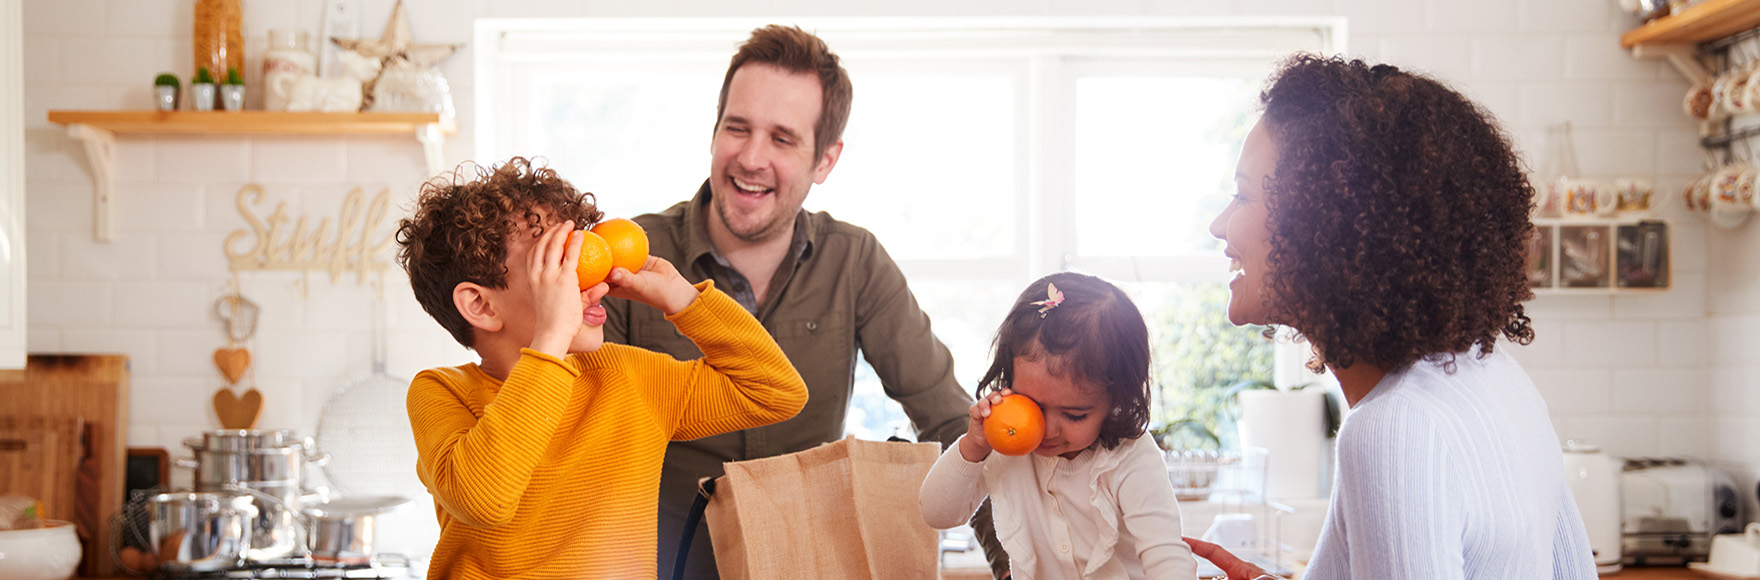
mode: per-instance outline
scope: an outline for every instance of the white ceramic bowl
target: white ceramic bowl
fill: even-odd
[[[72,578],[83,553],[73,524],[67,521],[49,520],[45,528],[0,531],[0,580],[64,580]]]

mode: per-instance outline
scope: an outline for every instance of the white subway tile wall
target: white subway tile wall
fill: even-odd
[[[449,0],[408,4],[410,24],[418,42],[467,43],[475,17],[738,17],[983,16],[1345,16],[1349,21],[1348,52],[1431,73],[1477,99],[1503,122],[1535,170],[1543,167],[1546,126],[1571,120],[1583,171],[1592,178],[1655,178],[1673,229],[1675,289],[1658,294],[1544,296],[1528,304],[1538,336],[1531,346],[1508,346],[1531,372],[1549,402],[1560,437],[1593,439],[1615,455],[1689,455],[1727,462],[1751,477],[1760,460],[1760,399],[1760,357],[1753,356],[1760,309],[1760,226],[1725,233],[1680,210],[1673,194],[1701,168],[1695,128],[1678,109],[1685,82],[1662,62],[1634,60],[1617,46],[1619,33],[1635,24],[1608,0],[1269,0],[943,1],[671,0],[639,3],[598,0]],[[356,138],[122,137],[117,146],[117,241],[93,243],[91,178],[81,149],[44,118],[48,108],[149,108],[147,84],[161,70],[189,78],[190,2],[170,0],[25,0],[30,347],[40,352],[123,351],[134,357],[130,444],[175,447],[182,438],[218,424],[206,402],[222,382],[209,357],[226,341],[211,307],[229,279],[220,245],[227,234],[246,225],[235,207],[235,193],[243,183],[262,183],[268,197],[252,209],[261,217],[283,202],[289,216],[334,217],[349,190],[391,188],[396,212],[403,212],[426,173],[414,139]],[[369,371],[368,302],[376,290],[346,276],[313,275],[307,287],[297,274],[241,275],[244,293],[262,307],[249,379],[268,399],[261,426],[311,432],[324,399],[345,381]],[[421,311],[395,267],[384,287],[391,330],[389,365],[396,376],[472,358]],[[251,85],[268,28],[317,29],[322,0],[245,0]],[[472,73],[468,49],[443,64],[461,116],[461,134],[447,139],[446,165],[471,159]],[[377,37],[390,11],[391,0],[364,0],[359,35]]]

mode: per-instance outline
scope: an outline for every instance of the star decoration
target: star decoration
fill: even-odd
[[[398,0],[388,21],[383,36],[377,40],[330,38],[336,45],[370,60],[379,61],[381,70],[394,66],[412,66],[416,68],[424,68],[434,66],[461,48],[463,44],[447,44],[423,45],[413,44],[402,1]]]

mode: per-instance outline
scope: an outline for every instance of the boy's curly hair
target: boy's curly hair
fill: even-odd
[[[537,166],[521,156],[489,169],[475,165],[474,178],[466,182],[463,168],[422,185],[412,218],[400,220],[395,238],[400,247],[397,260],[407,273],[419,304],[464,347],[474,347],[472,327],[455,308],[451,294],[459,283],[470,282],[498,290],[507,286],[505,262],[510,235],[538,236],[544,227],[536,208],[550,210],[549,225],[572,219],[578,228],[590,227],[602,217],[591,193],[579,192],[550,168]]]
[[[1522,302],[1534,297],[1524,277],[1524,249],[1535,228],[1529,219],[1534,192],[1508,139],[1484,110],[1439,82],[1386,65],[1301,54],[1284,61],[1261,96],[1265,123],[1280,158],[1266,190],[1271,234],[1268,284],[1280,321],[1298,321],[1317,354],[1307,365],[1317,371],[1324,364],[1348,367],[1359,361],[1393,370],[1421,359],[1453,362],[1452,354],[1480,346],[1481,355],[1491,352],[1499,335],[1525,345],[1535,336]]]
[[[1014,385],[1014,359],[1044,360],[1048,369],[1055,376],[1081,379],[1105,389],[1111,400],[1111,408],[1098,411],[1105,415],[1097,440],[1105,449],[1113,449],[1123,440],[1138,437],[1145,433],[1150,411],[1149,369],[1150,355],[1146,325],[1137,307],[1121,289],[1097,276],[1063,271],[1043,277],[1029,285],[1010,309],[995,337],[991,366],[984,374],[975,393],[978,398]],[[1063,303],[1041,315],[1039,306],[1032,303],[1046,299],[1049,284],[1055,284],[1064,295]]]

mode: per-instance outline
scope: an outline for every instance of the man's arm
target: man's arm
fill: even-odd
[[[889,397],[900,403],[916,431],[918,441],[938,441],[944,449],[956,442],[966,431],[967,412],[974,399],[956,381],[952,353],[932,332],[929,319],[910,292],[904,275],[879,243],[870,236],[871,251],[865,253],[861,272],[866,278],[856,305],[857,340],[865,358],[874,369]],[[990,501],[986,500],[970,521],[996,578],[1006,577],[1008,569],[1007,556],[996,536],[991,517]]]
[[[887,395],[901,405],[916,431],[919,441],[937,440],[945,447],[954,443],[966,431],[967,411],[974,399],[958,385],[954,372],[954,361],[949,349],[933,334],[929,319],[909,290],[905,277],[878,241],[870,238],[871,248],[862,254],[863,262],[857,274],[866,276],[861,294],[856,301],[856,338],[865,358],[876,372]]]

